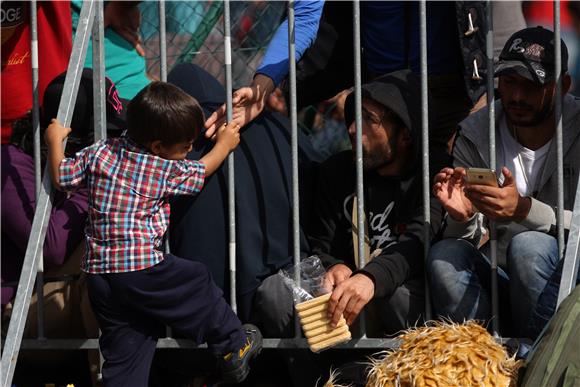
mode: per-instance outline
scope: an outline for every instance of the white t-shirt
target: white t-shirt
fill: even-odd
[[[515,177],[518,192],[523,196],[531,196],[545,162],[552,139],[540,148],[534,151],[527,148],[518,143],[509,131],[505,120],[501,120],[500,125],[499,154],[496,162],[498,164],[496,169],[499,174],[503,166],[507,167]]]

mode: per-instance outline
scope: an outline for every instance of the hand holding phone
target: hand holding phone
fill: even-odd
[[[469,184],[466,188],[466,195],[475,207],[489,219],[496,221],[507,222],[507,221],[520,222],[528,216],[531,206],[531,198],[522,196],[518,191],[514,177],[511,171],[507,167],[502,167],[502,180],[498,183],[496,176],[494,171],[489,169],[471,168],[467,169],[466,174],[466,180]]]
[[[495,170],[491,169],[483,168],[467,168],[466,173],[466,182],[473,185],[482,185],[494,187],[499,187],[498,182]]]

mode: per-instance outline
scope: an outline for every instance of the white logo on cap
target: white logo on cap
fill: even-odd
[[[539,70],[535,70],[536,74],[540,77],[544,78],[545,76],[545,72],[543,70],[537,69]]]
[[[512,51],[517,51],[515,52],[521,53],[525,52],[525,48],[524,48],[518,45],[522,42],[522,39],[520,38],[516,38],[512,43],[512,44],[509,49],[510,53]]]

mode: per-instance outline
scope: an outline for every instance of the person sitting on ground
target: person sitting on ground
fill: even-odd
[[[102,371],[104,383],[109,386],[147,385],[157,338],[164,330],[164,323],[198,342],[207,342],[212,352],[217,355],[222,377],[228,381],[241,382],[249,373],[249,361],[261,351],[261,333],[252,325],[243,326],[222,296],[222,292],[214,283],[206,267],[202,264],[163,253],[161,243],[169,222],[169,197],[177,195],[194,195],[201,190],[206,176],[212,174],[239,142],[239,126],[233,122],[220,128],[214,148],[198,161],[184,159],[203,126],[203,113],[197,101],[175,86],[161,82],[154,82],[142,90],[129,104],[127,115],[127,137],[100,141],[78,152],[74,158],[65,158],[62,143],[71,131],[53,120],[45,135],[48,148],[48,165],[54,186],[67,192],[86,184],[89,191],[89,221],[85,230],[86,253],[80,268],[86,273],[90,300],[101,330],[100,346],[105,360]]]
[[[556,81],[554,71],[554,33],[541,27],[522,29],[512,35],[505,44],[495,71],[499,79],[500,100],[495,102],[496,165],[490,165],[487,108],[462,121],[453,153],[455,169],[445,168],[435,177],[433,190],[449,215],[444,240],[434,245],[429,254],[427,270],[435,312],[459,323],[468,319],[487,320],[491,317],[489,243],[478,249],[486,233],[484,222],[497,221],[500,324],[504,329],[503,334],[512,334],[533,339],[537,336],[555,309],[561,266],[556,237],[557,174],[555,110]],[[567,48],[562,40],[562,97],[564,200],[564,227],[568,230],[578,179],[580,144],[580,99],[567,94],[570,87],[570,77],[567,72]],[[493,168],[502,172],[499,188],[464,182],[468,167]],[[551,311],[542,310],[538,319],[531,318],[547,305],[552,305]],[[509,331],[510,319],[513,331]]]
[[[362,86],[362,135],[364,182],[364,200],[369,254],[364,267],[357,267],[353,235],[356,231],[355,211],[356,181],[354,154],[350,149],[333,156],[321,165],[309,238],[312,253],[320,257],[327,271],[325,280],[332,293],[329,303],[329,313],[333,323],[337,324],[343,313],[348,325],[353,323],[363,308],[372,301],[380,318],[379,334],[394,333],[415,323],[423,316],[424,305],[423,256],[423,243],[428,243],[439,232],[442,209],[435,197],[431,199],[431,224],[429,241],[424,241],[423,226],[421,144],[420,90],[418,77],[407,70],[401,70],[387,75]],[[354,97],[351,92],[346,101],[345,119],[351,141],[355,145]],[[438,171],[449,158],[441,146],[432,152],[433,171]]]
[[[276,314],[276,309],[260,306],[261,294],[271,294],[275,289],[262,285],[281,268],[285,268],[292,263],[293,253],[292,226],[292,189],[290,125],[288,119],[277,113],[265,112],[260,118],[251,122],[243,129],[240,144],[233,153],[235,161],[236,247],[236,294],[237,314],[241,320],[254,323],[260,328],[265,337],[280,337],[278,328],[268,329],[271,316]],[[209,267],[215,281],[224,291],[228,300],[229,293],[228,234],[229,230],[227,166],[225,162],[212,177],[207,179],[202,192],[194,197],[182,196],[175,198],[171,204],[170,248],[176,255],[203,262]],[[168,80],[198,100],[207,115],[211,113],[225,101],[226,94],[222,85],[208,72],[193,64],[180,64],[169,73]],[[309,251],[305,230],[312,208],[313,194],[319,157],[304,134],[298,132],[299,189],[300,193],[300,252],[305,256]],[[212,141],[200,135],[187,158],[198,159],[211,149]],[[292,299],[277,301],[291,307]],[[209,217],[213,218],[210,224],[205,220]]]
[[[2,178],[0,192],[1,200],[1,256],[2,270],[1,275],[2,289],[1,298],[2,310],[14,297],[31,229],[36,203],[35,169],[34,160],[34,137],[31,116],[27,115],[15,124],[9,143],[1,145],[1,172]],[[43,248],[44,265],[47,270],[60,267],[67,262],[72,253],[81,244],[83,235],[82,229],[87,217],[88,202],[86,189],[80,189],[69,195],[59,192],[55,193]],[[72,132],[68,142],[67,154],[74,155],[74,151],[89,145],[94,142],[93,91],[93,75],[91,69],[84,69],[81,76],[71,124]],[[125,127],[124,111],[114,84],[106,77],[106,124],[108,136],[118,136]],[[50,118],[57,114],[65,79],[66,73],[62,73],[50,82],[46,88],[41,113],[41,124],[42,130],[48,126]],[[44,167],[45,153],[42,147],[40,164]]]

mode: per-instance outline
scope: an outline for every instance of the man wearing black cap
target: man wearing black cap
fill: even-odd
[[[423,238],[421,139],[420,89],[418,77],[409,71],[405,70],[391,73],[362,86],[362,136],[364,183],[364,200],[366,223],[366,245],[368,253],[364,267],[358,267],[355,251],[357,243],[353,241],[357,223],[354,219],[356,187],[355,159],[353,151],[346,151],[329,158],[321,167],[315,203],[315,211],[309,239],[313,253],[318,255],[327,269],[326,281],[332,292],[329,304],[329,317],[335,325],[343,313],[348,325],[352,324],[365,306],[372,302],[379,319],[379,333],[395,333],[414,324],[424,316],[423,243],[430,243]],[[354,98],[352,93],[346,98],[345,119],[351,141],[355,147]],[[431,237],[439,232],[442,209],[436,199],[432,197],[431,214]],[[445,152],[442,148],[439,152],[431,152],[432,171],[439,171],[446,159]]]
[[[307,234],[312,253],[320,258],[326,271],[324,287],[332,292],[329,304],[329,317],[335,325],[343,314],[348,325],[353,323],[366,305],[371,304],[368,334],[373,335],[393,334],[414,324],[424,317],[423,224],[422,189],[420,85],[418,77],[407,69],[388,74],[362,87],[362,137],[364,180],[365,266],[358,267],[356,204],[356,169],[354,152],[349,150],[332,156],[321,165]],[[256,295],[261,309],[270,311],[265,330],[283,337],[292,335],[294,327],[293,310],[291,292],[283,285],[279,286],[281,276],[270,276]],[[351,141],[355,146],[354,97],[352,93],[346,98],[345,119]],[[440,230],[442,208],[436,198],[431,197],[431,234],[428,243]],[[431,171],[438,171],[445,165],[449,165],[446,150],[440,147],[431,151]]]
[[[460,124],[460,133],[453,151],[455,169],[445,168],[435,177],[433,190],[449,214],[444,240],[433,246],[429,255],[427,271],[433,294],[433,301],[436,312],[455,321],[474,318],[484,320],[490,318],[491,310],[489,278],[490,268],[487,245],[478,250],[486,234],[486,222],[491,219],[497,222],[499,278],[500,320],[505,334],[534,338],[554,311],[561,271],[556,240],[557,168],[555,131],[555,85],[554,33],[541,27],[520,30],[510,37],[500,55],[495,73],[499,78],[499,101],[495,102],[496,165],[490,165],[487,119],[487,108],[469,117]],[[570,77],[567,72],[567,47],[561,41],[562,61],[562,102],[565,229],[569,228],[580,163],[580,99],[567,94],[570,87]],[[470,167],[492,168],[502,172],[499,177],[499,188],[465,182],[466,169]]]

